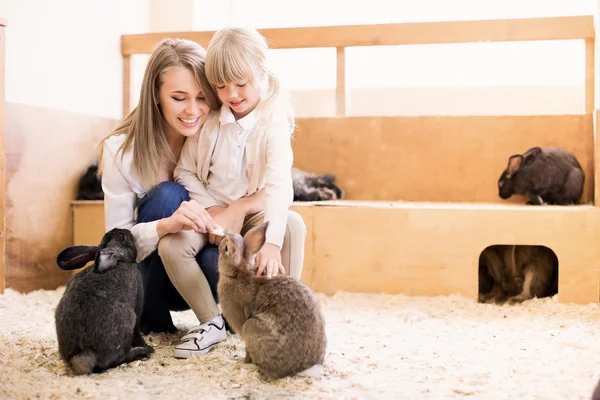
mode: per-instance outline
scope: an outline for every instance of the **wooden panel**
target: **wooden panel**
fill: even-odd
[[[71,201],[71,207],[73,222],[73,236],[72,245],[95,245],[99,244],[105,232],[104,221],[104,201]]]
[[[269,40],[269,46],[274,49],[332,47],[367,46],[400,45],[448,43],[514,41],[550,40],[594,39],[593,16],[575,16],[573,17],[562,17],[459,21],[428,22],[366,25],[262,29],[258,31]],[[160,40],[169,37],[175,37],[193,40],[206,47],[213,35],[214,31],[196,32],[166,32],[146,34],[123,35],[121,39],[121,51],[123,55],[142,54],[151,53]]]
[[[39,107],[9,103],[7,111],[7,133],[6,144],[7,166],[7,183],[6,216],[7,226],[6,249],[6,286],[22,292],[39,289],[53,289],[65,283],[69,274],[57,268],[55,258],[59,251],[71,244],[73,239],[70,201],[76,198],[77,184],[80,175],[96,157],[96,149],[101,138],[109,134],[116,124],[114,120],[99,117],[82,115]]]
[[[299,119],[293,143],[295,166],[311,172],[335,174],[337,182],[345,190],[348,199],[357,200],[470,202],[523,202],[523,198],[513,198],[507,201],[498,198],[497,181],[506,166],[509,155],[524,151],[533,146],[561,146],[573,152],[580,162],[586,174],[583,202],[592,202],[594,175],[594,149],[593,120],[592,115],[567,115],[562,116],[483,116],[461,117],[380,117],[312,118]]]
[[[585,303],[598,301],[600,284],[600,249],[597,245],[600,238],[600,209],[588,206],[534,208],[529,206],[474,205],[409,203],[367,205],[363,203],[358,206],[328,206],[324,204],[314,207],[315,255],[314,290],[328,294],[338,291],[386,293],[403,293],[411,295],[446,295],[458,293],[476,299],[478,287],[478,259],[482,250],[493,244],[540,244],[549,247],[557,254],[559,261],[559,301],[564,302]]]
[[[347,201],[293,204],[292,209],[300,213],[305,221],[308,231],[305,252],[305,265],[301,279],[316,291],[332,294],[338,291],[381,293],[403,293],[411,295],[441,295],[458,293],[476,299],[478,287],[478,258],[482,250],[493,244],[540,244],[552,248],[559,260],[559,301],[579,303],[596,302],[600,300],[600,247],[595,246],[600,239],[600,208],[589,206],[560,207],[556,206],[537,207],[516,205],[439,203],[402,203]],[[79,203],[73,204],[73,219],[76,244],[97,244],[103,235],[103,208],[101,202]]]
[[[6,26],[7,22],[4,18],[0,18],[0,294],[4,293],[5,287],[5,271],[6,257],[5,253],[6,221],[5,217],[6,213],[5,207],[6,189],[6,152],[5,148],[6,124],[5,72],[6,66],[5,50],[6,42]]]

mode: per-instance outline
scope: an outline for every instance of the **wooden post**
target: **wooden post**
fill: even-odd
[[[345,67],[345,47],[337,47],[336,50],[337,65],[336,70],[336,116],[341,117],[345,117],[347,113],[347,95],[346,90]]]
[[[4,293],[5,285],[5,262],[6,258],[5,253],[6,221],[5,207],[6,189],[6,157],[5,148],[6,126],[6,110],[5,87],[5,65],[6,63],[5,54],[6,32],[7,20],[0,17],[0,294]]]
[[[587,39],[585,42],[585,113],[590,114],[594,112],[595,108],[595,40],[591,39]]]
[[[131,55],[123,55],[123,114],[122,118],[125,118],[128,114],[130,110],[131,95],[130,91],[131,73]]]
[[[593,109],[594,149],[594,204],[596,207],[600,207],[600,145],[598,111],[594,103],[592,101]],[[590,63],[593,63],[593,68],[594,74],[600,67],[600,62],[596,62],[595,55],[600,54],[600,49],[597,48],[600,44],[598,40],[594,36],[593,51],[590,49],[589,40],[586,40],[586,114],[588,111],[588,91],[590,82],[589,73]],[[595,32],[597,32],[600,27],[599,19],[600,5],[600,0],[597,0],[594,15],[594,22]],[[599,99],[600,91],[600,82],[591,78],[593,80],[594,90],[594,97]],[[590,56],[590,51],[594,58],[593,62],[589,60]]]

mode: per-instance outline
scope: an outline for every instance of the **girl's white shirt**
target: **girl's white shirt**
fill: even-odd
[[[261,115],[256,109],[244,118],[236,122],[228,106],[223,105],[220,111],[210,113],[200,132],[186,140],[177,166],[174,172],[174,180],[180,183],[188,190],[190,197],[206,208],[213,206],[225,206],[245,195],[250,195],[264,188],[266,197],[265,212],[265,221],[269,221],[269,227],[266,234],[266,242],[282,247],[287,224],[287,212],[293,201],[293,189],[291,173],[293,154],[291,143],[291,134],[288,124],[284,121],[265,126]]]

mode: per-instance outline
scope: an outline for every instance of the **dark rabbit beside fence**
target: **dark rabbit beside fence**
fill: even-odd
[[[69,281],[55,312],[56,331],[60,356],[77,376],[106,370],[131,361],[148,358],[155,350],[145,343],[139,329],[139,321],[144,299],[142,280],[136,261],[136,249],[133,236],[129,230],[115,228],[105,234],[99,246],[72,246],[65,249],[57,256],[57,265],[64,270],[80,269],[93,260],[94,264],[73,276]]]
[[[578,204],[583,193],[585,176],[581,166],[575,156],[566,150],[556,147],[532,147],[523,154],[514,154],[509,157],[507,167],[502,173],[498,181],[499,196],[503,199],[508,199],[514,194],[527,196],[529,200],[528,204],[537,205],[549,204],[554,205],[567,205]]]
[[[98,174],[98,167],[97,163],[92,163],[94,164],[89,165],[87,169],[80,177],[78,184],[78,192],[76,200],[104,200],[104,195],[101,182],[101,178]]]

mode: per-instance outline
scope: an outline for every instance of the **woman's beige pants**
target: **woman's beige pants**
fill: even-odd
[[[186,230],[173,234],[166,235],[159,241],[158,252],[167,273],[171,281],[183,298],[192,309],[200,322],[204,323],[219,315],[220,311],[212,295],[208,281],[196,261],[196,256],[199,252],[208,242],[207,236]],[[282,263],[286,270],[287,274],[295,278],[300,279],[303,267],[305,236],[306,238],[306,227],[302,218],[298,213],[288,210],[287,226],[281,251]],[[243,235],[253,227],[262,223],[264,219],[264,211],[247,217],[240,233]]]

